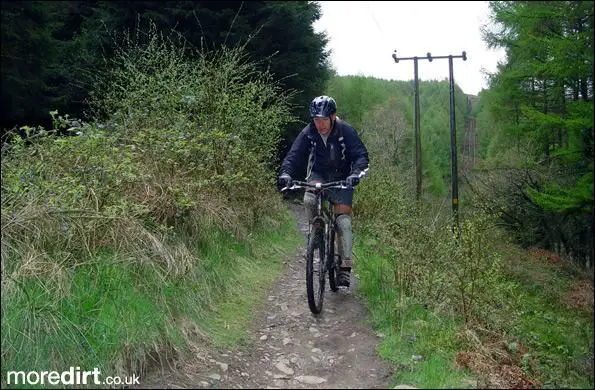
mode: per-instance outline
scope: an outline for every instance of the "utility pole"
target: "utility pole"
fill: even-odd
[[[422,193],[422,172],[421,149],[420,121],[419,104],[419,92],[418,69],[418,61],[419,57],[406,57],[398,58],[395,50],[392,56],[396,64],[401,60],[414,60],[414,104],[415,138],[416,150],[415,148],[416,176],[416,200],[420,202]]]
[[[465,62],[467,59],[466,53],[464,50],[461,56],[452,56],[454,55],[432,57],[430,53],[428,53],[428,58],[431,62],[434,59],[449,59],[449,84],[450,106],[450,122],[451,144],[451,172],[452,194],[452,209],[456,228],[459,228],[458,207],[459,200],[458,195],[458,177],[457,160],[456,137],[455,105],[453,66],[453,58],[462,58]]]

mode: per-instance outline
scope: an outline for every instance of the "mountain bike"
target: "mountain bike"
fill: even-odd
[[[306,286],[309,307],[312,313],[318,314],[322,311],[327,272],[328,276],[330,289],[334,292],[338,291],[337,281],[338,271],[341,264],[341,258],[336,253],[336,245],[335,241],[336,231],[336,216],[333,205],[327,195],[329,189],[347,189],[352,187],[347,187],[345,181],[338,181],[314,184],[300,181],[293,181],[293,185],[282,189],[281,191],[305,188],[313,189],[316,197],[316,215],[309,221],[308,242],[306,258]]]

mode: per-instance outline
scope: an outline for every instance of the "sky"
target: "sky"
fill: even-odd
[[[489,9],[487,1],[383,1],[320,1],[322,16],[313,26],[316,32],[326,31],[329,41],[326,48],[331,50],[331,63],[339,75],[363,75],[389,80],[414,80],[414,65],[412,60],[395,62],[391,56],[396,49],[398,57],[425,57],[428,52],[435,56],[461,56],[464,50],[468,59],[453,58],[453,77],[456,84],[467,94],[477,95],[481,90],[487,88],[487,80],[481,71],[494,72],[498,63],[505,60],[504,49],[488,49],[481,36],[480,27],[489,22]],[[430,63],[427,59],[418,59],[418,80],[449,80],[449,59],[436,59]]]

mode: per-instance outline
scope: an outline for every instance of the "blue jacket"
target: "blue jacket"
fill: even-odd
[[[313,172],[323,176],[327,181],[342,180],[351,174],[359,174],[368,168],[369,161],[367,149],[357,134],[356,130],[347,123],[337,118],[325,145],[324,141],[312,122],[299,133],[292,146],[281,165],[280,173],[286,173],[297,180],[296,175],[307,161],[306,181]]]

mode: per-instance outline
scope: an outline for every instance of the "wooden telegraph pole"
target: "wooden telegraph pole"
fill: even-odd
[[[398,58],[395,50],[392,56],[396,64],[397,63],[402,60],[414,60],[414,98],[415,104],[414,104],[415,138],[415,144],[416,146],[415,151],[416,173],[416,200],[420,202],[422,193],[422,172],[421,149],[420,123],[419,104],[419,93],[418,70],[418,61],[419,57],[406,57]]]

